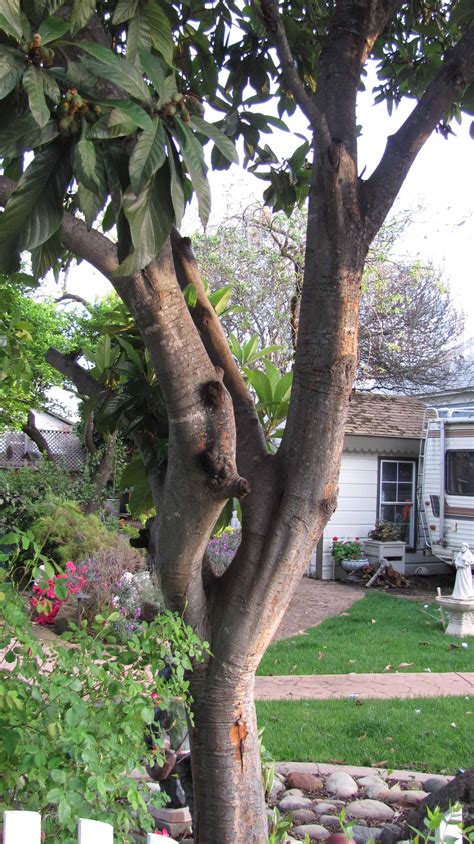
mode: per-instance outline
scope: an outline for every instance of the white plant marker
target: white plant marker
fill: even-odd
[[[179,844],[176,840],[168,836],[164,836],[160,834],[152,833],[147,833],[147,844]]]
[[[458,804],[446,811],[439,827],[435,833],[435,838],[436,844],[442,844],[447,841],[450,844],[462,844],[463,840],[463,834],[459,825],[462,821],[463,817],[462,812],[462,807]]]
[[[3,844],[40,844],[41,840],[41,817],[39,813],[27,811],[5,811],[3,815]]]
[[[78,844],[113,844],[113,827],[107,823],[85,819],[79,819],[78,826]]]

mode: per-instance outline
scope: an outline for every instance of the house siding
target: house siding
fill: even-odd
[[[323,543],[321,559],[318,564],[316,551],[312,556],[309,569],[310,575],[326,580],[333,578],[333,562],[331,554],[332,539],[334,535],[342,538],[367,537],[368,533],[374,526],[377,502],[378,462],[378,454],[366,454],[344,453],[339,480],[338,506],[328,523],[323,534]]]

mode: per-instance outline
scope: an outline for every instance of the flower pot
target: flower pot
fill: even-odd
[[[343,558],[340,564],[343,569],[348,573],[353,573],[363,568],[369,564],[368,558],[351,559]]]

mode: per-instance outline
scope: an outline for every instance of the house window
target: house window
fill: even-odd
[[[446,453],[446,492],[453,495],[474,496],[474,451],[462,450],[448,450]]]
[[[400,537],[408,547],[415,547],[415,490],[416,462],[409,460],[397,460],[381,459],[380,466],[379,511],[379,518],[397,525],[400,530]]]

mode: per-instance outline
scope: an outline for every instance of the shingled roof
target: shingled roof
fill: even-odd
[[[350,397],[348,417],[346,425],[346,434],[364,436],[379,436],[414,439],[420,438],[421,434],[425,409],[425,404],[416,398],[409,397],[366,393],[354,391]]]

